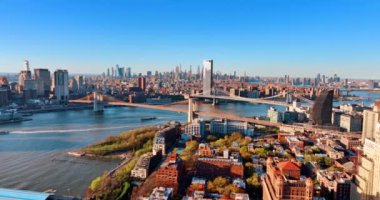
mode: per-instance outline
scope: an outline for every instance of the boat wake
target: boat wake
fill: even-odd
[[[10,131],[11,134],[26,134],[45,133],[63,133],[82,132],[87,132],[101,130],[114,130],[128,128],[133,127],[135,127],[130,125],[128,126],[122,126],[106,127],[92,128],[74,129],[54,129],[36,130],[18,130]]]

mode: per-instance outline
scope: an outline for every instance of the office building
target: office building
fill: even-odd
[[[254,133],[254,129],[251,125],[246,122],[234,121],[230,121],[226,119],[224,120],[212,120],[210,123],[210,133],[214,134],[225,135],[230,134],[236,132],[240,133],[247,136],[252,136]]]
[[[206,95],[210,95],[212,94],[213,84],[213,60],[204,60],[203,63],[203,94]]]
[[[126,69],[126,78],[130,79],[132,76],[131,69],[132,68],[128,67]]]
[[[327,125],[331,124],[332,120],[331,121],[332,113],[333,91],[334,90],[328,90],[330,91],[322,91],[320,95],[317,98],[312,109],[311,118],[313,124],[320,125]]]
[[[9,101],[10,99],[10,95],[9,97],[10,93],[9,88],[1,87],[0,88],[0,107],[5,106],[6,106],[10,103]]]
[[[24,62],[24,69],[20,71],[18,78],[18,91],[21,92],[24,90],[25,82],[25,80],[30,80],[32,79],[32,75],[29,67],[29,62],[30,61],[26,60]]]
[[[72,81],[72,91],[76,94],[81,94],[83,91],[83,76],[78,75],[74,77]]]
[[[205,121],[198,119],[194,120],[193,121],[193,122],[185,126],[185,130],[184,133],[195,137],[200,138],[205,136],[206,126],[206,125]]]
[[[43,88],[43,92],[46,97],[49,95],[51,88],[51,75],[49,70],[48,69],[44,69],[38,68],[39,69],[34,69],[34,79],[41,82],[42,80]]]
[[[146,89],[146,78],[144,77],[139,77],[138,80],[138,87],[142,89],[141,90],[145,91]]]
[[[64,103],[68,101],[69,99],[68,77],[68,71],[66,70],[59,70],[61,69],[54,71],[54,79],[53,83],[54,95],[57,101],[61,102],[59,103]]]

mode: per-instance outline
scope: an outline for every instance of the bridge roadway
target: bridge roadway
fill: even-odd
[[[230,96],[226,96],[208,95],[199,94],[201,95],[194,94],[196,95],[191,95],[191,98],[196,98],[215,99],[219,99],[223,100],[236,101],[252,103],[258,103],[265,104],[282,106],[287,107],[289,106],[289,104],[285,102],[270,100],[264,98],[260,99],[261,98],[256,99],[252,98],[247,98],[236,96],[232,97]]]
[[[348,91],[347,92],[357,91],[372,92],[380,92],[380,89],[376,88],[374,89],[340,89],[340,91],[344,92]]]
[[[346,136],[349,134],[350,137],[357,138],[361,138],[360,134],[349,133],[339,132],[341,131],[328,130],[319,128],[311,127],[305,127],[297,125],[290,125],[281,123],[273,122],[246,117],[239,116],[225,112],[221,110],[213,110],[212,112],[196,111],[195,114],[202,116],[207,116],[217,118],[222,118],[230,120],[248,122],[254,124],[266,126],[279,128],[282,126],[297,129],[303,129],[309,131],[320,133],[328,133],[329,135],[342,136]],[[126,106],[133,107],[138,107],[152,109],[162,110],[175,112],[182,113],[187,113],[188,109],[171,107],[166,105],[155,105],[143,104],[131,103],[119,101],[114,102],[107,102],[108,105]],[[70,103],[93,103],[93,101],[89,100],[70,100]]]

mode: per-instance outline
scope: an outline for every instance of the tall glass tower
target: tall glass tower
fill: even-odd
[[[213,60],[204,60],[203,63],[203,94],[206,95],[210,95],[212,94],[213,78]]]

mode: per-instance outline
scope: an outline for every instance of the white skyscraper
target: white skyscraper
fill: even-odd
[[[25,66],[24,64],[24,68],[19,74],[18,79],[19,91],[22,91],[24,89],[25,81],[26,80],[31,80],[32,78],[32,77],[29,65],[29,61],[27,60],[25,60],[24,62]]]
[[[213,60],[204,60],[203,63],[203,94],[206,95],[210,95],[212,94],[213,78]]]
[[[56,70],[54,73],[54,81],[53,83],[54,93],[57,100],[62,103],[63,102],[67,102],[69,99],[69,94],[68,79],[69,81],[68,75],[68,71],[66,70]]]

